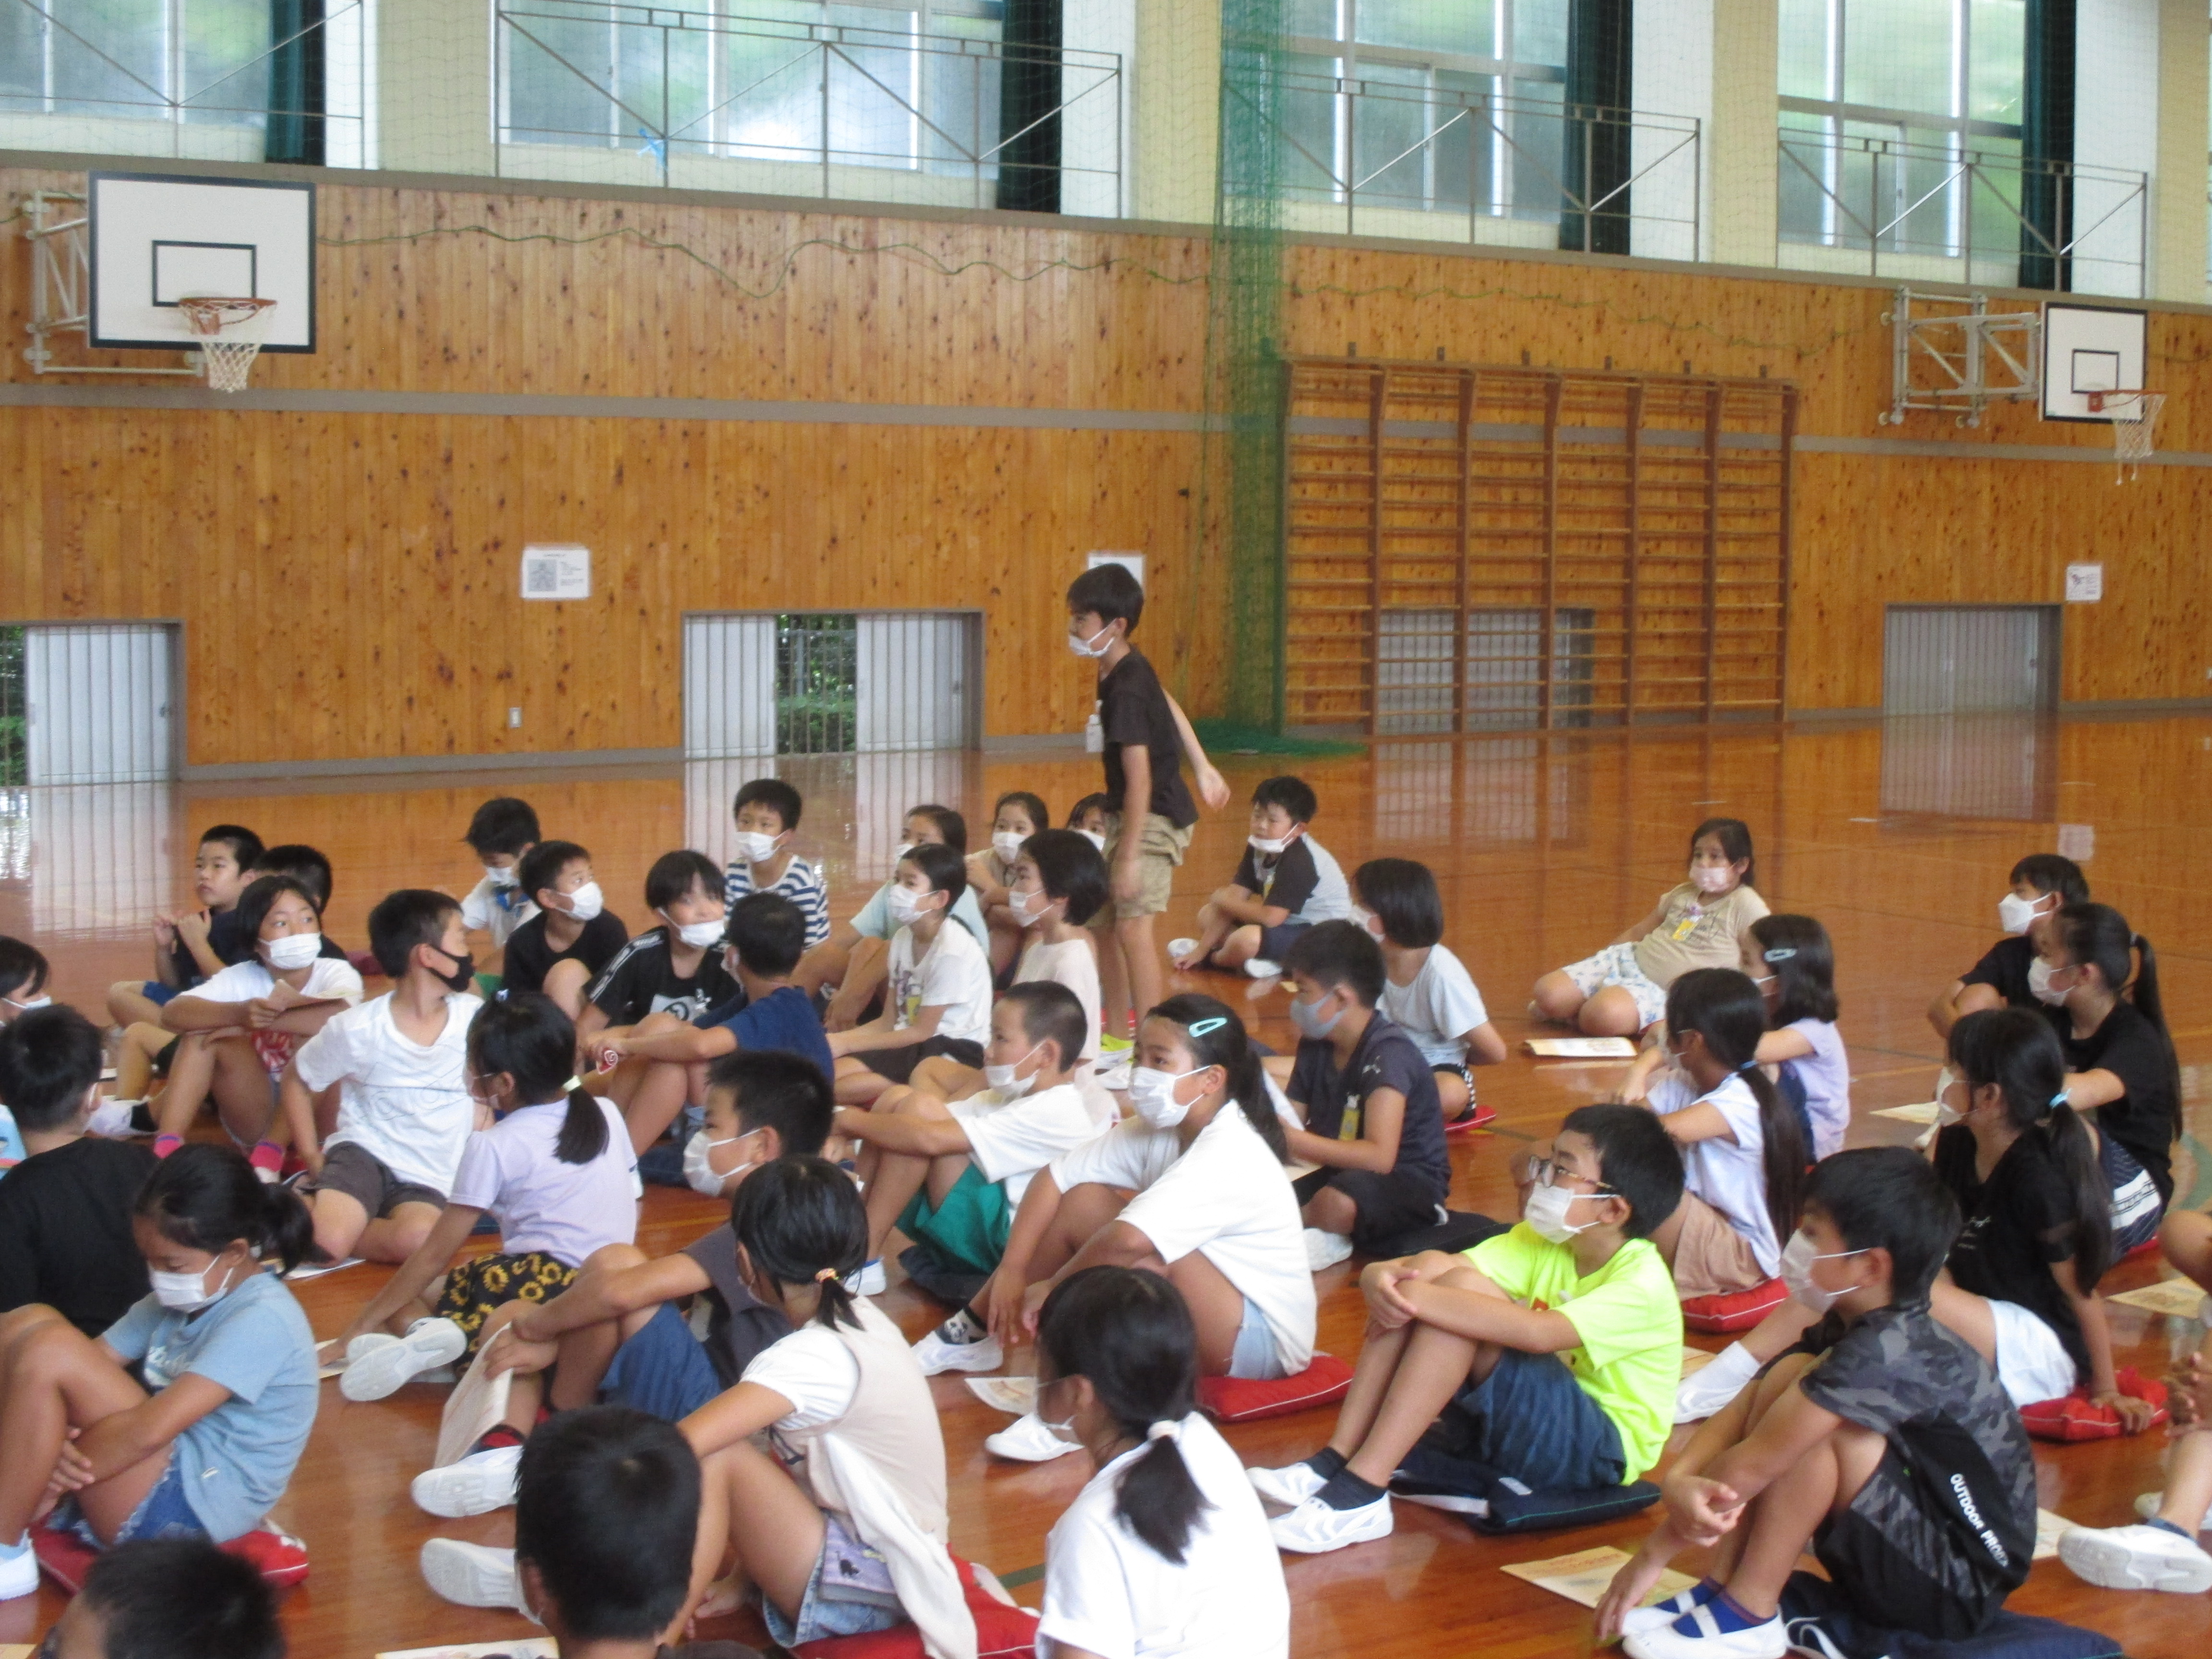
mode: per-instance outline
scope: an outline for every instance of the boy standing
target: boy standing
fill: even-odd
[[[1109,813],[1106,848],[1111,902],[1095,925],[1098,936],[1105,1041],[1111,1054],[1128,1051],[1136,1019],[1161,1000],[1162,976],[1152,920],[1167,908],[1175,872],[1187,852],[1198,814],[1181,775],[1182,744],[1170,703],[1151,663],[1128,642],[1144,608],[1144,590],[1127,568],[1110,562],[1085,570],[1066,590],[1070,647],[1098,663],[1097,715]]]
[[[1782,1271],[1795,1301],[1828,1317],[1698,1432],[1667,1475],[1665,1515],[1638,1554],[1620,1571],[1598,1607],[1597,1639],[1625,1632],[1630,1659],[1779,1659],[1791,1649],[1778,1601],[1799,1554],[1809,1547],[1857,1619],[1948,1643],[1979,1632],[2028,1574],[2036,1536],[2037,1480],[2024,1425],[1993,1370],[1966,1341],[1931,1316],[1928,1291],[1961,1224],[1955,1201],[1926,1160],[1902,1146],[1844,1151],[1817,1164]],[[1680,1549],[1717,1546],[1708,1577],[1657,1608],[1638,1610],[1660,1572]]]
[[[1292,1158],[1322,1166],[1293,1183],[1306,1224],[1309,1261],[1316,1272],[1347,1257],[1357,1242],[1362,1248],[1433,1224],[1449,1187],[1450,1169],[1433,1071],[1409,1036],[1376,1010],[1386,975],[1380,946],[1365,929],[1346,920],[1304,929],[1288,953],[1295,996],[1289,1012],[1301,1036],[1285,1094],[1304,1113],[1305,1128],[1288,1132]]]
[[[1262,1498],[1290,1509],[1271,1524],[1279,1547],[1312,1554],[1387,1535],[1394,1529],[1387,1483],[1446,1404],[1456,1404],[1475,1425],[1472,1457],[1535,1490],[1587,1489],[1633,1481],[1657,1462],[1670,1430],[1683,1328],[1671,1273],[1648,1237],[1680,1200],[1681,1158],[1656,1118],[1631,1107],[1594,1104],[1568,1115],[1516,1227],[1457,1256],[1434,1252],[1370,1265],[1361,1276],[1370,1328],[1331,1441],[1303,1463],[1248,1472]]]
[[[483,864],[483,877],[461,902],[464,923],[467,930],[486,933],[491,948],[485,965],[495,974],[497,960],[515,929],[538,914],[537,905],[520,887],[518,869],[520,860],[541,839],[538,817],[529,804],[517,798],[495,798],[482,804],[476,811],[464,838]]]
[[[1257,978],[1278,973],[1299,932],[1318,922],[1349,918],[1352,913],[1348,885],[1337,861],[1309,832],[1317,803],[1311,787],[1294,775],[1265,779],[1253,794],[1248,844],[1231,884],[1217,890],[1199,912],[1199,937],[1170,953],[1175,966],[1185,971],[1206,962],[1226,969],[1242,969]]]
[[[805,922],[805,947],[810,950],[829,939],[830,928],[826,885],[818,868],[791,850],[804,805],[799,793],[787,782],[773,778],[750,780],[738,790],[732,807],[735,824],[734,853],[725,876],[725,902],[731,909],[752,892],[775,892],[798,906]]]

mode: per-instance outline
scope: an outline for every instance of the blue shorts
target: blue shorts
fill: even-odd
[[[1279,966],[1284,963],[1291,947],[1312,924],[1292,917],[1281,925],[1271,927],[1261,925],[1258,956]]]
[[[1255,1304],[1249,1297],[1244,1298],[1243,1311],[1228,1374],[1232,1378],[1255,1380],[1278,1380],[1288,1375],[1283,1368],[1272,1328]]]
[[[157,981],[142,982],[141,993],[146,999],[157,1006],[164,1006],[185,993],[183,988],[171,986]]]
[[[1487,1377],[1462,1389],[1454,1402],[1475,1425],[1469,1456],[1539,1491],[1578,1490],[1620,1485],[1625,1476],[1625,1458],[1618,1429],[1558,1356],[1504,1348]]]
[[[794,1620],[763,1595],[760,1605],[765,1624],[776,1644],[787,1649],[823,1639],[876,1632],[908,1621],[891,1591],[888,1564],[859,1539],[838,1515],[824,1513],[825,1540]]]
[[[673,1304],[664,1303],[647,1322],[618,1347],[599,1387],[600,1403],[625,1405],[673,1424],[681,1420],[722,1393],[721,1384],[704,1346],[691,1335],[685,1321]]]
[[[64,1498],[47,1523],[52,1530],[70,1533],[96,1550],[104,1550],[137,1540],[210,1535],[186,1501],[182,1449],[173,1446],[167,1466],[160,1480],[118,1529],[112,1539],[102,1540],[84,1516],[73,1494]]]

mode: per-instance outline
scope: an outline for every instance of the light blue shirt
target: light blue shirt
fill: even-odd
[[[888,897],[892,884],[887,882],[852,920],[851,924],[863,936],[888,939],[898,928],[890,917]],[[951,910],[951,919],[961,923],[988,951],[989,945],[988,932],[972,886],[964,888]]]
[[[255,1529],[284,1490],[308,1440],[318,1403],[318,1369],[311,1327],[297,1301],[280,1279],[257,1272],[208,1308],[190,1316],[166,1309],[151,1295],[138,1302],[104,1334],[103,1342],[126,1362],[138,1361],[147,1390],[156,1394],[185,1374],[198,1375],[229,1391],[229,1398],[180,1433],[172,1448],[189,1506],[210,1536],[219,1543]]]
[[[12,1112],[3,1106],[0,1106],[0,1163],[9,1164],[21,1162],[26,1158],[26,1151]],[[5,1174],[5,1169],[0,1169],[0,1176]]]

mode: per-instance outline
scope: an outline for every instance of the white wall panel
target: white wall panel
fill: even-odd
[[[36,626],[26,629],[24,665],[27,778],[34,785],[167,781],[174,775],[173,630],[164,624]]]

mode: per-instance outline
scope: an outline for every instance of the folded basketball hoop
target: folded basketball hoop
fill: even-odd
[[[2115,389],[2086,392],[2086,400],[2091,413],[2109,416],[2113,431],[2118,483],[2139,475],[2140,465],[2154,453],[2154,428],[2166,396],[2139,389]]]
[[[252,362],[258,353],[276,301],[264,298],[218,296],[185,296],[177,302],[198,344],[208,386],[216,392],[235,392],[246,387]]]

